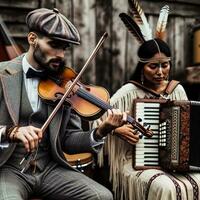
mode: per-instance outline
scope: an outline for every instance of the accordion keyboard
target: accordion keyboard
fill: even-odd
[[[137,102],[135,106],[135,118],[139,121],[145,126],[145,124],[150,125],[151,130],[153,131],[154,135],[150,138],[144,136],[136,145],[135,150],[135,167],[152,166],[158,166],[159,164],[159,157],[158,144],[159,138],[158,134],[159,130],[159,123],[160,107],[160,103],[156,102]]]

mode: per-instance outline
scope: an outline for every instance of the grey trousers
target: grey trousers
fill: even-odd
[[[33,175],[32,170],[28,170],[27,172],[22,174],[21,172],[13,167],[9,166],[5,166],[0,169],[0,200],[25,200],[29,199],[31,195],[36,195],[43,199],[54,200],[113,200],[112,194],[109,190],[83,174],[70,169],[66,169],[51,162],[46,169],[42,172],[37,171]]]

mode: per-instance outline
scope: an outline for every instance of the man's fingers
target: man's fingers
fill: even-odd
[[[33,151],[36,147],[36,143],[34,139],[30,133],[28,134],[25,135],[25,136],[29,143],[30,152],[31,151]]]
[[[43,134],[40,128],[37,128],[33,126],[27,126],[25,127],[20,127],[18,130],[14,135],[15,139],[22,141],[25,147],[28,152],[31,151],[35,150],[42,138]]]
[[[34,138],[41,139],[43,135],[42,130],[38,128],[34,128],[30,130],[32,131],[31,132],[34,137]]]
[[[118,109],[112,109],[113,116],[113,120],[117,121],[119,124],[120,125],[121,125],[125,122],[127,121],[127,116],[126,112],[122,112]]]
[[[29,133],[31,137],[30,140],[31,144],[33,142],[35,147],[33,148],[36,148],[38,146],[39,142],[39,138],[37,134],[38,133],[36,133],[33,131],[32,131]]]
[[[130,124],[125,124],[125,126],[133,130],[133,126]]]
[[[25,148],[27,152],[30,152],[30,146],[29,142],[26,137],[22,134],[18,137],[15,138],[20,139],[18,140],[22,141],[22,143],[23,143]]]

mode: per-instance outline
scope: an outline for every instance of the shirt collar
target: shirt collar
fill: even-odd
[[[36,71],[40,72],[44,70],[37,70],[32,66],[28,63],[26,56],[28,54],[25,54],[23,58],[22,63],[23,72],[26,74],[29,68],[31,68],[35,71]]]

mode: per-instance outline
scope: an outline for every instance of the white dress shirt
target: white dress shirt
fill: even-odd
[[[38,95],[38,90],[39,78],[26,78],[26,74],[29,68],[31,68],[36,71],[40,71],[41,73],[41,70],[37,70],[32,67],[28,62],[25,55],[23,58],[22,62],[23,72],[24,72],[23,75],[25,86],[27,92],[28,98],[30,102],[32,108],[35,113],[39,108],[41,104],[41,100],[39,96]]]

